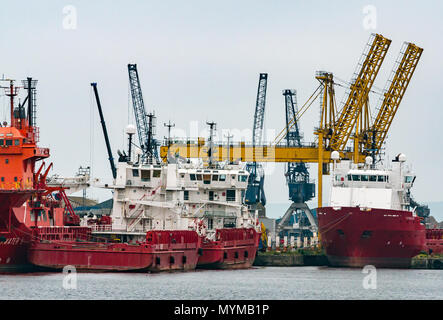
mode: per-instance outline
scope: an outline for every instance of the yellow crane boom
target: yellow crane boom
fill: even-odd
[[[379,152],[384,142],[389,129],[411,79],[423,51],[423,49],[412,43],[405,42],[400,52],[399,57],[396,62],[398,68],[394,68],[388,81],[389,88],[385,91],[383,99],[376,118],[368,133],[368,138],[366,142],[366,149],[371,150],[375,153]]]
[[[363,54],[364,61],[358,65],[359,71],[355,72],[356,78],[352,82],[349,94],[335,126],[335,131],[333,132],[330,145],[333,150],[342,150],[344,149],[353,130],[362,108],[363,104],[367,101],[369,92],[377,75],[381,65],[385,57],[391,42],[392,41],[378,34],[372,34],[365,51]]]

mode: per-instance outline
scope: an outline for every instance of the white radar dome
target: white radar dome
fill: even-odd
[[[135,134],[136,132],[136,127],[132,124],[130,124],[126,126],[125,131],[126,134]]]
[[[340,158],[340,156],[338,151],[333,151],[331,154],[331,159],[334,160],[339,160]]]
[[[373,163],[373,158],[371,156],[367,156],[365,159],[365,163],[368,165],[372,165]]]
[[[398,155],[398,160],[401,162],[406,162],[406,155],[402,153]]]

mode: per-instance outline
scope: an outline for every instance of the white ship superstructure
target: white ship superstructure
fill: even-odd
[[[252,216],[243,200],[247,186],[248,172],[237,164],[216,165],[211,168],[191,163],[147,164],[140,165],[129,162],[119,162],[117,166],[117,176],[114,185],[109,187],[113,189],[112,225],[93,225],[93,233],[119,239],[123,241],[142,241],[149,230],[195,230],[210,239],[214,237],[216,229],[227,228],[242,228],[255,227],[256,217]]]
[[[375,168],[372,164],[372,158],[368,157],[365,165],[355,164],[348,160],[343,160],[339,163],[335,164],[329,205],[332,207],[349,207],[372,208],[399,210],[410,210],[410,191],[415,180],[415,175],[405,164],[406,158],[402,153],[390,164],[390,168],[382,169]]]

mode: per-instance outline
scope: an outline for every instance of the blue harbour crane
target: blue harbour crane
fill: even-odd
[[[266,199],[264,191],[264,173],[262,165],[256,162],[248,162],[245,169],[249,172],[248,185],[245,196],[245,203],[251,206],[253,210],[257,207],[257,204],[261,203],[264,207],[266,203]],[[254,118],[252,138],[253,147],[262,145],[266,99],[266,96],[268,73],[260,73]]]
[[[289,198],[292,202],[286,212],[277,225],[277,232],[288,231],[295,231],[293,225],[295,221],[291,221],[291,218],[294,217],[294,212],[298,215],[299,229],[297,233],[306,233],[302,230],[317,231],[317,223],[306,203],[315,197],[315,183],[311,182],[307,165],[303,162],[288,162],[286,165],[285,176],[289,191]],[[285,98],[286,128],[286,143],[288,147],[303,147],[302,140],[302,134],[300,130],[298,121],[296,119],[297,111],[297,99],[295,90],[286,89],[282,91]],[[283,232],[285,235],[289,232]]]

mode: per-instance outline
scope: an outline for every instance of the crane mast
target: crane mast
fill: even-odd
[[[249,172],[248,185],[245,196],[245,203],[253,206],[260,202],[261,202],[263,206],[266,204],[266,199],[264,191],[264,174],[262,165],[254,161],[246,164],[246,170]],[[263,136],[264,120],[266,100],[267,81],[268,75],[267,73],[260,73],[259,80],[254,117],[252,142],[253,148],[257,145],[261,145]]]
[[[142,150],[142,162],[153,162],[153,160],[159,162],[157,147],[157,141],[154,139],[155,117],[153,113],[147,114],[145,108],[139,77],[136,64],[128,64],[128,70],[130,87],[134,113],[134,117],[135,117],[139,143]]]

